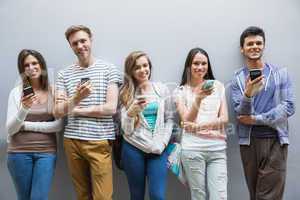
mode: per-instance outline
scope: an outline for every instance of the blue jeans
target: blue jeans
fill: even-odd
[[[227,200],[227,165],[226,150],[216,151],[194,151],[182,150],[181,156],[183,167],[187,179],[191,194],[191,200],[206,200],[208,195],[210,200]],[[206,194],[206,190],[208,190],[209,195]]]
[[[167,177],[167,159],[168,155],[165,150],[161,155],[153,154],[149,154],[144,152],[123,140],[122,149],[122,164],[127,177],[131,196],[131,200],[144,200],[145,191],[145,187],[146,177],[148,182],[150,200],[164,200],[165,198],[166,183]]]
[[[18,200],[48,200],[48,195],[53,178],[56,160],[56,154],[52,153],[8,153],[7,164],[8,168],[16,189]]]

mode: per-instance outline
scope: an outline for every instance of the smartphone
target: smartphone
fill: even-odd
[[[212,80],[206,80],[204,84],[202,86],[203,91],[204,90],[208,90],[212,89],[214,85],[214,81]]]
[[[23,88],[23,95],[25,96],[32,95],[30,94],[34,95],[34,92],[32,86],[29,85]]]
[[[259,69],[253,69],[249,71],[251,81],[261,76],[262,75],[262,71]]]
[[[81,84],[83,84],[91,79],[89,78],[81,78],[81,82],[80,80]]]
[[[145,103],[147,98],[147,96],[145,95],[137,95],[135,98],[137,99],[139,104]]]

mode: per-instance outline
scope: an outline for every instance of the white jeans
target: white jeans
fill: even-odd
[[[191,195],[191,200],[206,200],[207,193],[206,188],[208,192],[209,200],[227,200],[227,163],[226,150],[218,151],[192,151],[182,150],[181,158],[183,166],[184,171],[186,175],[190,189]],[[207,187],[205,186],[207,182]]]

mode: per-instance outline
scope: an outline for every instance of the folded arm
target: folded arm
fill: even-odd
[[[24,121],[23,125],[23,129],[26,131],[40,132],[45,133],[50,133],[57,132],[61,130],[62,130],[63,126],[63,120],[61,119],[56,119],[58,120],[43,122],[36,122]]]
[[[101,105],[94,105],[86,107],[81,107],[77,106],[73,108],[72,114],[76,116],[93,117],[98,118],[104,116],[111,116],[115,114],[116,112],[118,100],[118,91],[119,93],[118,85],[115,83],[110,83],[108,86],[106,96],[106,103]]]
[[[281,82],[278,88],[276,89],[280,90],[278,94],[279,94],[280,102],[279,100],[278,105],[267,112],[257,115],[254,116],[256,124],[261,124],[265,125],[274,126],[273,127],[278,123],[286,121],[288,117],[292,116],[295,112],[294,96],[292,90],[292,84],[290,79],[286,71],[281,71],[286,73],[282,74],[281,75]]]

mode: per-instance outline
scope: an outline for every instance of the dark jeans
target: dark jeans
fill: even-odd
[[[284,189],[286,176],[286,168],[288,149],[288,145],[283,145],[281,146],[277,138],[259,138],[251,137],[251,146],[241,145],[240,148],[240,152],[247,184],[249,191],[251,200],[282,200],[283,198]]]
[[[48,194],[50,190],[52,181],[54,174],[56,159],[56,154],[52,153],[8,153],[7,164],[9,171],[14,183],[17,193],[18,200],[48,200]]]
[[[146,176],[148,183],[150,200],[164,200],[165,198],[166,183],[167,177],[167,159],[168,155],[165,150],[161,155],[152,154],[148,154],[135,147],[124,140],[123,139],[122,154],[122,164],[127,177],[131,196],[131,200],[144,200]]]

